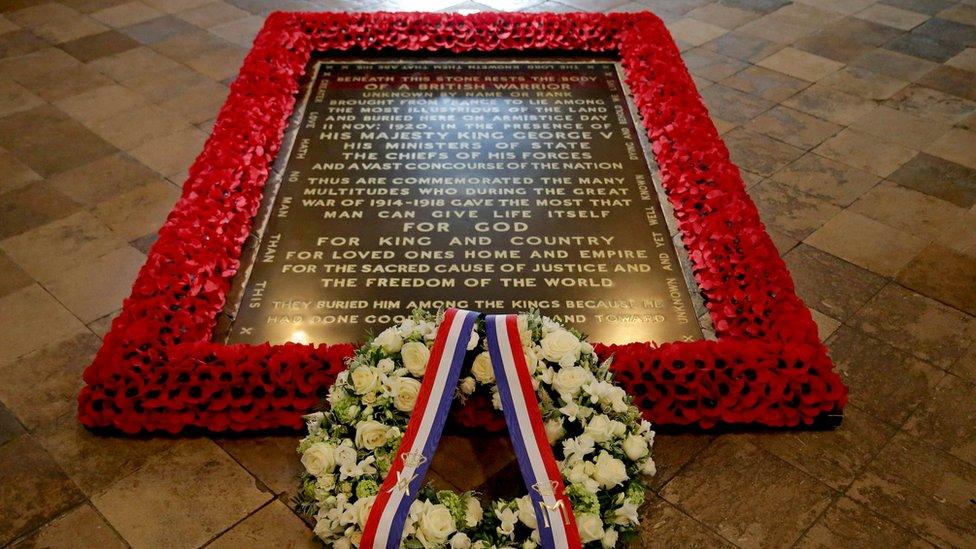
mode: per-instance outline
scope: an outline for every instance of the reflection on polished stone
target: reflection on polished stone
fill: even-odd
[[[304,104],[293,119],[292,145],[282,154],[277,192],[255,224],[264,228],[243,293],[227,340],[235,343],[359,341],[368,330],[375,333],[414,308],[462,307],[487,312],[523,311],[536,308],[584,331],[596,342],[689,341],[703,337],[654,183],[647,153],[636,130],[615,63],[606,62],[373,62],[317,62]]]

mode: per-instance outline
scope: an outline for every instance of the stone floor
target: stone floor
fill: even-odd
[[[619,0],[349,1],[265,2],[255,0],[0,0],[0,546],[100,547],[311,546],[310,533],[289,507],[297,465],[294,437],[143,439],[97,437],[78,427],[73,404],[82,373],[127,291],[158,226],[177,198],[187,166],[198,153],[246,50],[267,12],[274,9],[333,10],[407,9],[450,10],[654,10],[667,21],[708,105],[851,391],[845,422],[837,432],[661,436],[655,449],[660,471],[643,518],[642,547],[707,546],[778,547],[976,546],[976,74],[976,2],[940,0],[720,0]]]

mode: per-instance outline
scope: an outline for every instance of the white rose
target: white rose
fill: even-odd
[[[628,458],[635,461],[647,455],[649,450],[647,442],[645,438],[638,435],[630,435],[623,441],[623,449]]]
[[[483,519],[483,509],[479,500],[473,497],[468,497],[466,502],[464,519],[467,527],[474,528]]]
[[[576,516],[576,520],[581,542],[585,544],[592,541],[601,540],[604,534],[603,523],[599,516],[589,513],[585,513]]]
[[[394,393],[394,406],[399,410],[405,412],[410,412],[414,409],[419,393],[422,384],[417,380],[403,377],[397,380],[395,384]]]
[[[322,442],[311,444],[301,457],[301,462],[309,473],[317,477],[332,472],[336,464],[333,446]]]
[[[356,451],[353,447],[346,445],[340,445],[334,449],[335,462],[340,465],[355,465],[357,456]]]
[[[516,502],[518,509],[518,516],[520,521],[531,529],[535,529],[537,526],[537,520],[532,502],[529,496],[524,496],[517,499]]]
[[[402,346],[400,352],[404,366],[410,374],[416,377],[420,377],[424,375],[430,355],[430,351],[424,343],[420,342],[408,342]]]
[[[380,447],[386,443],[388,436],[388,428],[376,421],[369,420],[361,422],[356,426],[355,442],[358,447],[370,450]]]
[[[523,350],[528,371],[534,374],[538,366],[539,361],[538,356],[532,348],[528,347],[523,347]]]
[[[473,350],[477,347],[480,340],[479,336],[477,332],[476,326],[472,331],[469,337],[469,341],[467,347],[467,351]]]
[[[621,460],[615,458],[605,451],[601,451],[596,460],[593,478],[605,488],[611,488],[623,482],[628,478],[625,465]]]
[[[376,368],[368,366],[360,366],[351,372],[351,380],[356,393],[361,394],[374,391],[379,388],[380,384],[379,372]]]
[[[493,368],[491,362],[490,356],[488,352],[481,352],[475,359],[472,365],[472,374],[478,381],[485,384],[492,383],[495,379]]]
[[[562,439],[566,432],[561,419],[551,419],[544,424],[548,442],[552,444]]]
[[[360,528],[364,528],[370,514],[371,509],[376,498],[375,494],[374,496],[370,496],[357,500],[354,506],[358,524],[359,524]]]
[[[462,533],[457,533],[451,538],[450,545],[451,549],[470,549],[472,545],[470,538],[466,534]]]
[[[613,433],[613,426],[610,419],[605,414],[599,414],[592,417],[586,425],[584,432],[588,434],[595,442],[600,443],[608,441],[611,437]]]
[[[373,346],[381,347],[385,351],[390,354],[399,352],[403,344],[402,338],[395,327],[390,327],[379,334],[373,341]]]
[[[610,549],[615,547],[618,539],[618,532],[612,528],[606,530],[603,537],[601,541],[604,548]]]
[[[464,395],[469,395],[475,391],[476,387],[476,383],[473,377],[468,376],[460,380],[459,388]]]
[[[562,368],[554,374],[552,386],[561,394],[567,394],[571,396],[575,396],[580,392],[581,388],[589,379],[591,375],[584,367],[574,366],[570,367]]]
[[[557,329],[546,335],[540,342],[540,346],[544,358],[553,362],[557,362],[563,366],[570,366],[578,360],[581,348],[579,339],[567,330],[563,329]]]
[[[652,458],[648,458],[646,462],[642,466],[641,471],[644,475],[651,476],[656,475],[656,465]]]
[[[420,518],[417,526],[418,530],[417,535],[418,539],[426,546],[444,544],[450,535],[456,531],[455,523],[448,508],[441,504],[437,504],[430,507]]]

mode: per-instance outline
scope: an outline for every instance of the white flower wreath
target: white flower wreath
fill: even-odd
[[[655,435],[623,389],[613,384],[608,361],[601,364],[591,345],[577,332],[534,312],[517,317],[520,336],[549,439],[571,502],[583,545],[612,547],[635,532],[646,486],[643,475],[653,475],[656,469],[650,454]],[[392,463],[416,400],[441,317],[417,310],[398,326],[390,327],[360,348],[328,392],[329,410],[307,415],[308,433],[297,448],[306,471],[297,500],[301,510],[316,519],[315,534],[333,548],[358,546],[372,503]],[[488,502],[486,513],[476,494],[434,489],[424,485],[409,511],[404,531],[403,547],[449,547],[454,548],[537,547],[536,518],[529,497]],[[478,390],[491,391],[495,408],[502,409],[489,355],[485,348],[483,322],[478,322],[470,337],[469,351],[481,350],[462,374],[456,398],[463,400]]]

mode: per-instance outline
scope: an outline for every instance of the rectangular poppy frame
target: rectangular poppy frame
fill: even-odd
[[[271,13],[249,52],[203,150],[190,169],[181,200],[175,205],[94,361],[84,372],[85,385],[79,396],[79,419],[89,428],[113,428],[127,433],[183,430],[240,431],[303,427],[302,415],[318,403],[354,348],[352,344],[223,344],[210,341],[231,287],[300,91],[302,77],[313,55],[357,50],[456,53],[580,52],[617,55],[661,171],[662,181],[718,339],[714,341],[596,346],[602,356],[613,354],[617,381],[631,393],[647,418],[661,426],[761,425],[774,427],[816,425],[840,414],[848,393],[835,371],[809,312],[797,296],[790,275],[773,244],[663,22],[649,12],[621,14],[564,14],[284,13]]]

